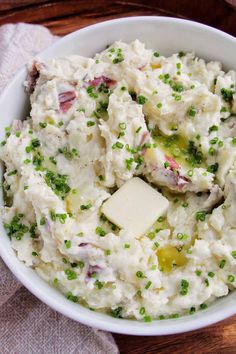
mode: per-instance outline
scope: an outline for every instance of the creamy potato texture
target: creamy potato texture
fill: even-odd
[[[217,298],[227,295],[236,285],[236,164],[236,96],[235,91],[236,75],[234,71],[224,72],[219,62],[206,62],[191,53],[179,53],[166,57],[146,47],[137,40],[129,44],[117,41],[92,59],[74,55],[42,62],[39,58],[32,63],[27,83],[30,92],[31,108],[30,117],[23,121],[14,121],[11,127],[6,128],[6,139],[1,143],[0,156],[6,167],[4,176],[5,206],[1,210],[4,225],[19,259],[60,290],[69,300],[80,303],[96,311],[107,312],[116,317],[134,318],[148,322],[154,319],[171,318],[203,310]],[[146,234],[138,237],[110,222],[101,212],[101,206],[115,191],[134,176],[139,176],[163,194],[170,202],[167,214],[160,217]]]

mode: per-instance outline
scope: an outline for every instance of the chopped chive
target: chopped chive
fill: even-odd
[[[83,269],[85,265],[83,261],[80,261],[77,263],[79,268],[82,269]]]
[[[42,226],[46,224],[46,220],[45,217],[42,217],[40,220],[40,225]]]
[[[80,208],[82,210],[87,210],[91,208],[92,206],[92,204],[90,203],[86,205],[81,205]]]
[[[235,250],[231,252],[232,257],[235,259],[236,259],[236,250]]]
[[[125,130],[126,128],[126,123],[122,122],[124,123],[119,123],[119,127],[121,130]]]
[[[200,305],[200,309],[204,310],[205,309],[208,307],[207,304],[203,303]]]
[[[115,148],[122,149],[124,145],[124,144],[118,141],[112,145],[112,149],[117,149]]]
[[[232,283],[233,281],[234,283],[235,277],[233,275],[228,275],[227,280]]]
[[[68,280],[73,280],[77,279],[77,273],[74,271],[68,268],[68,269],[65,270],[65,274],[66,274]]]
[[[47,124],[46,122],[39,122],[40,129],[41,128],[43,128],[41,129],[46,128]]]
[[[91,121],[88,121],[87,124],[88,127],[91,127],[95,125],[95,122]]]
[[[106,233],[99,225],[98,228],[97,226],[95,230],[96,234],[97,234],[101,237],[103,237],[107,234]]]
[[[196,213],[196,221],[203,221],[201,222],[205,221],[206,216],[206,212],[204,211],[200,211]]]
[[[181,95],[175,95],[175,98],[174,96],[175,101],[180,101],[182,97]]]
[[[145,286],[145,290],[146,288],[148,290],[152,284],[151,280],[150,282],[149,280]]]
[[[144,105],[142,104],[144,104],[149,100],[144,96],[141,95],[137,97],[137,100],[138,104]]]
[[[226,260],[224,259],[222,259],[219,264],[219,268],[223,269],[226,263]]]
[[[141,271],[137,271],[136,274],[137,277],[140,278],[145,278],[145,276],[143,272]]]
[[[141,307],[139,311],[140,315],[144,315],[145,313],[145,308],[143,307]]]
[[[183,279],[181,281],[180,287],[181,286],[180,294],[183,296],[187,295],[189,287],[189,282],[187,280]]]
[[[188,115],[191,117],[195,117],[195,116],[197,113],[197,109],[195,107],[191,106],[188,112]]]
[[[196,308],[195,307],[191,307],[189,311],[190,316],[191,315],[195,313],[196,312]]]
[[[208,276],[212,278],[216,275],[215,274],[214,272],[208,272]]]
[[[214,131],[218,131],[218,126],[214,125],[210,127],[208,131],[210,133]]]
[[[65,243],[65,247],[68,249],[71,248],[71,241],[69,240],[65,240],[64,243]]]
[[[152,322],[152,317],[148,315],[144,316],[144,322]]]

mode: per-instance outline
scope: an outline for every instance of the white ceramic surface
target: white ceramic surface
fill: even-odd
[[[207,26],[193,22],[178,19],[161,17],[135,17],[114,20],[101,23],[79,30],[59,40],[39,56],[44,59],[76,53],[86,56],[91,56],[105,48],[107,44],[119,39],[128,42],[137,38],[146,43],[148,48],[152,48],[165,55],[180,51],[193,51],[199,56],[209,60],[218,60],[222,62],[225,69],[236,69],[236,38]],[[164,335],[189,331],[209,325],[236,313],[236,292],[218,300],[207,309],[190,316],[175,319],[146,323],[130,320],[116,319],[104,314],[93,312],[79,305],[69,301],[55,289],[42,280],[34,271],[24,266],[24,264],[18,261],[15,254],[11,248],[9,240],[1,223],[0,228],[0,254],[6,264],[24,286],[40,299],[52,308],[75,320],[101,329],[119,333],[141,335]],[[22,69],[4,91],[0,98],[0,119],[1,124],[0,133],[0,140],[4,139],[4,127],[10,125],[13,119],[24,118],[29,109],[28,98],[23,89],[22,84],[26,75],[26,70]],[[2,192],[1,190],[0,202],[2,205]]]

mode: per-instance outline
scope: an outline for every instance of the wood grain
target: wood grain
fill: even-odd
[[[235,23],[236,15],[235,11],[230,4],[222,0],[152,0],[147,1],[139,0],[133,0],[125,1],[93,0],[89,1],[85,0],[56,0],[52,1],[42,0],[37,1],[29,0],[6,0],[0,2],[0,24],[9,23],[15,23],[20,21],[32,23],[40,23],[48,27],[54,33],[60,35],[64,35],[72,31],[90,24],[100,21],[118,17],[145,15],[157,15],[172,16],[191,19],[217,27],[236,36],[236,28]]]
[[[119,17],[147,15],[157,15],[177,17],[193,20],[207,24],[225,31],[236,36],[236,0],[151,0],[147,1],[141,0],[118,1],[100,0],[93,0],[89,1],[81,0],[56,0],[52,1],[44,0],[0,0],[0,25],[8,23],[25,22],[45,25],[55,34],[60,35],[64,35],[82,27],[101,21]],[[140,337],[134,336],[114,335],[115,338],[122,354],[159,354],[163,353],[178,354],[236,354],[236,315],[222,322],[204,329],[183,334],[177,335],[157,337]]]
[[[235,344],[236,346],[236,316],[206,328],[192,332],[175,335],[158,337],[154,336],[148,337],[127,336],[115,334],[114,337],[119,346],[120,352],[122,354],[160,354],[164,353],[175,354],[225,354],[231,353],[232,354],[236,353]]]

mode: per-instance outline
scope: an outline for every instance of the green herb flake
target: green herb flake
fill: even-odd
[[[180,294],[183,296],[187,295],[189,287],[189,282],[187,280],[183,279],[182,279],[180,284],[181,290],[180,289]]]
[[[112,310],[111,311],[111,316],[117,318],[122,318],[122,312],[123,308],[122,307],[118,307]]]
[[[202,310],[207,309],[208,305],[204,303],[203,302],[200,306],[201,311]]]
[[[125,244],[124,247],[125,249],[129,249],[130,248],[130,244]]]
[[[225,267],[226,261],[225,259],[222,259],[219,264],[219,268],[222,269]]]
[[[80,269],[83,269],[85,265],[83,261],[78,261],[78,263],[77,264]]]
[[[68,292],[66,298],[67,296],[67,299],[75,303],[79,302],[78,301],[78,297],[72,294],[72,292]]]
[[[69,240],[65,240],[64,242],[65,246],[67,249],[71,248],[71,241]]]
[[[42,226],[46,224],[46,220],[45,217],[42,217],[40,220],[40,225]]]
[[[137,277],[140,278],[145,278],[145,276],[143,272],[141,271],[137,271],[136,274]]]
[[[219,165],[220,164],[216,163],[214,164],[213,164],[207,167],[207,172],[214,173],[216,173],[218,169]]]
[[[137,100],[138,104],[143,105],[149,100],[144,96],[141,95],[137,97]]]
[[[195,107],[191,106],[188,112],[188,115],[191,117],[195,117],[197,113],[197,109]]]
[[[206,212],[204,211],[199,211],[198,213],[197,211],[195,218],[196,216],[196,221],[201,221],[201,222],[205,221],[206,216]]]
[[[235,281],[235,277],[232,275],[228,275],[227,279],[229,283],[230,282],[231,283]]]
[[[235,250],[231,252],[231,256],[235,259],[236,259],[236,250]]]
[[[182,96],[180,95],[175,95],[174,97],[175,101],[180,101],[182,98]]]
[[[46,128],[47,124],[46,122],[39,122],[39,127],[43,129]]]
[[[77,279],[77,273],[74,271],[68,268],[68,269],[65,270],[65,274],[66,274],[68,280],[73,280]]]
[[[229,102],[230,103],[233,99],[233,97],[234,91],[229,89],[223,88],[221,90],[221,94],[223,99],[225,102]]]
[[[216,275],[215,274],[214,272],[208,272],[208,276],[212,278]]]
[[[191,307],[189,311],[190,316],[191,315],[195,313],[196,312],[196,308],[195,307]]]
[[[87,124],[88,127],[91,127],[95,125],[95,122],[93,121],[88,121]]]
[[[233,137],[232,140],[232,144],[235,145],[236,145],[236,137]]]
[[[120,123],[119,122],[119,127],[121,130],[125,130],[126,128],[126,123],[124,122]]]
[[[112,145],[112,146],[113,151],[115,149],[122,149],[124,145],[124,144],[118,141]]]
[[[10,238],[14,236],[17,240],[21,240],[25,233],[26,233],[29,231],[29,227],[24,224],[23,224],[21,220],[23,216],[22,214],[18,214],[13,217],[9,224],[5,223],[4,224],[4,228],[5,228],[7,233]]]
[[[143,320],[144,318],[144,322],[148,323],[152,322],[152,317],[148,315],[144,316]]]
[[[186,53],[182,51],[181,51],[178,53],[178,57],[181,58],[187,55],[186,54]]]
[[[68,184],[67,181],[67,176],[65,175],[58,174],[51,171],[47,171],[45,177],[45,181],[49,187],[53,190],[53,192],[63,200],[64,200],[65,196],[69,193],[71,189]]]
[[[180,93],[184,91],[184,86],[180,83],[175,83],[171,85],[172,90],[176,92]]]
[[[202,272],[203,271],[197,270],[196,269],[195,273],[197,276],[201,276]]]
[[[142,315],[142,317],[145,313],[145,308],[143,307],[141,307],[139,311],[140,315]]]
[[[150,281],[148,281],[145,286],[145,289],[148,290],[152,284],[152,282]]]
[[[92,204],[90,203],[88,204],[84,205],[86,204],[84,204],[80,206],[80,210],[83,210],[81,211],[86,210],[87,210],[91,208],[92,206]]]
[[[104,237],[106,234],[106,232],[99,226],[97,227],[96,227],[95,231],[97,235],[101,236],[99,237]]]
[[[103,287],[104,285],[105,284],[97,279],[94,284],[97,288],[97,289],[101,290]]]
[[[94,87],[90,85],[90,86],[87,87],[87,90],[86,90],[89,96],[90,97],[94,99],[98,98],[98,94],[96,93],[94,93]]]
[[[17,174],[17,170],[13,170],[9,172],[8,171],[7,176],[12,176]]]

